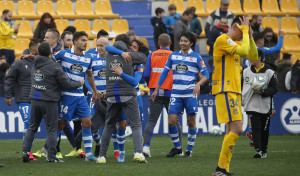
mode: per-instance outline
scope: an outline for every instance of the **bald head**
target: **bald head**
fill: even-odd
[[[107,38],[103,37],[99,38],[96,42],[97,46],[97,50],[101,58],[105,58],[107,53],[105,49],[106,46],[109,45],[109,40]]]

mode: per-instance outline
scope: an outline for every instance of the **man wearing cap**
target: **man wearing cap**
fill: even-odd
[[[230,26],[233,20],[234,16],[234,15],[229,9],[228,11],[229,4],[229,0],[221,0],[221,3],[220,8],[212,12],[208,17],[206,23],[205,29],[205,33],[207,34],[212,30],[213,26],[217,25],[222,17],[226,17],[228,19],[228,23]]]

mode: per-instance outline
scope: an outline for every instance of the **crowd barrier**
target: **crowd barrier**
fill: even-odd
[[[296,95],[279,93],[274,97],[274,103],[276,112],[275,116],[271,119],[270,134],[300,134],[300,94]],[[19,113],[17,104],[13,103],[10,107],[6,105],[3,96],[0,100],[0,139],[21,139],[24,126],[22,120],[20,113]],[[215,109],[215,101],[213,96],[209,95],[200,95],[198,98],[198,111],[196,119],[196,125],[198,129],[198,135],[205,135],[210,134],[210,132],[214,126],[218,126],[216,114]],[[154,129],[154,135],[168,135],[168,122],[167,113],[165,109],[164,109]],[[144,114],[144,120],[142,121],[143,129],[144,129],[149,118],[149,96],[143,96]],[[178,119],[182,125],[183,134],[187,134],[188,129],[185,112],[184,115]],[[36,136],[38,138],[46,138],[46,132],[43,120],[41,126]],[[247,114],[243,111],[243,128],[244,134],[247,130],[248,126],[248,118]],[[221,124],[220,126],[223,132],[225,132],[225,124]]]

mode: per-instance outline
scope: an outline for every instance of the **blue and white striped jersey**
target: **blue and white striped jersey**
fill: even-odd
[[[100,58],[99,54],[98,54],[92,58],[92,69],[95,83],[96,89],[100,92],[104,92],[106,89],[106,77],[105,72],[106,62],[106,58]],[[92,94],[91,91],[88,91],[88,94]],[[85,83],[88,84],[88,82]]]
[[[98,51],[97,48],[91,48],[85,53],[88,53],[92,55],[93,56],[98,55]]]
[[[192,97],[194,88],[197,81],[196,79],[198,76],[200,71],[205,77],[209,78],[209,74],[203,60],[202,59],[199,54],[196,53],[191,50],[190,49],[187,55],[182,55],[181,51],[177,52],[173,52],[169,57],[168,60],[165,65],[165,68],[169,70],[172,69],[173,71],[173,84],[171,97]]]
[[[61,64],[64,71],[70,79],[70,80],[77,81],[81,80],[85,76],[85,72],[87,71],[91,71],[92,63],[92,57],[90,54],[83,52],[83,56],[79,56],[74,53],[74,47],[70,49],[62,50],[57,53],[53,55],[56,60],[61,61]],[[73,90],[63,88],[63,95],[78,96],[84,96],[83,87],[81,87],[77,89],[71,89]]]

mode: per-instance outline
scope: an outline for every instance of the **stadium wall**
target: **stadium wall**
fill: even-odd
[[[289,94],[283,93],[278,93],[274,98],[274,102],[276,111],[276,115],[271,119],[270,134],[300,134],[300,94],[296,95]],[[3,96],[0,99],[0,139],[21,139],[24,126],[22,120],[20,113],[19,113],[17,104],[13,103],[11,107],[6,105]],[[200,95],[198,99],[198,111],[196,121],[196,125],[198,129],[198,135],[208,135],[212,128],[217,125],[217,119],[215,109],[215,101],[213,95]],[[165,109],[162,113],[154,130],[154,135],[168,135],[168,124],[167,113]],[[149,118],[149,96],[143,96],[144,114],[144,119],[142,123],[144,129]],[[187,135],[188,129],[186,118],[185,114],[179,118],[183,128],[183,133]],[[36,136],[38,138],[45,138],[46,134],[44,122],[42,122],[40,129]],[[247,131],[248,125],[248,116],[243,112],[243,132]],[[220,125],[223,132],[225,132],[225,124]]]

